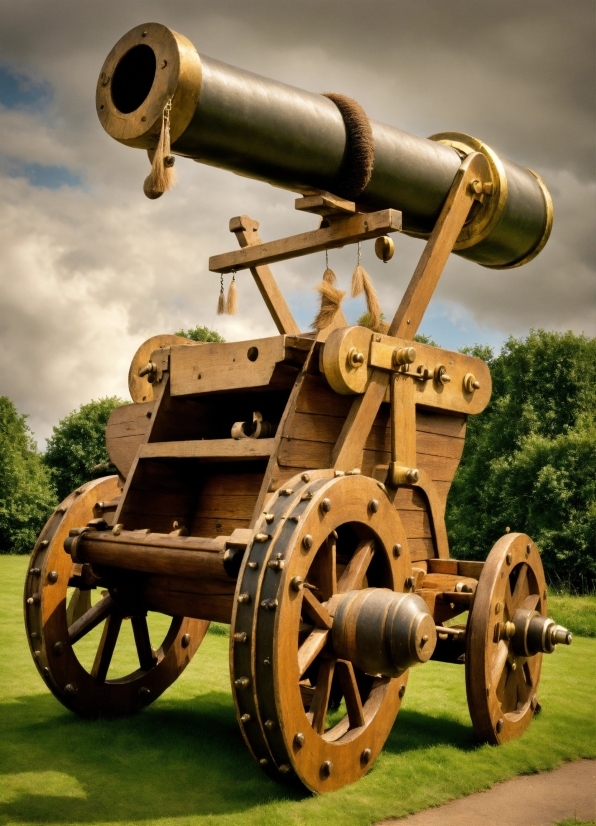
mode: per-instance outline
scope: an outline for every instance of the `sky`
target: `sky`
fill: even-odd
[[[524,336],[532,327],[596,335],[595,20],[592,0],[332,0],[250,0],[126,0],[51,0],[0,0],[0,395],[7,395],[28,419],[42,450],[57,421],[85,402],[114,394],[128,400],[127,371],[135,350],[148,336],[200,325],[214,327],[230,341],[273,335],[277,332],[249,274],[239,274],[239,314],[228,318],[215,316],[219,278],[208,271],[208,257],[236,248],[228,227],[230,217],[245,213],[261,221],[260,236],[266,241],[315,228],[317,219],[293,210],[294,194],[183,159],[177,161],[179,185],[157,201],[146,200],[141,188],[149,166],[146,153],[119,145],[102,130],[95,112],[95,83],[106,55],[121,36],[133,26],[152,21],[163,23],[188,37],[202,54],[314,92],[338,91],[357,99],[370,117],[421,136],[453,130],[479,137],[500,154],[539,172],[553,195],[555,220],[550,242],[534,261],[518,270],[494,271],[451,256],[420,329],[451,350],[477,341],[499,349],[509,336]],[[423,248],[422,241],[399,235],[393,260],[386,265],[375,259],[372,242],[363,245],[363,263],[375,282],[386,317],[392,316]],[[297,320],[306,331],[316,313],[316,286],[326,265],[323,253],[271,267]],[[355,248],[330,252],[330,262],[345,290],[355,263]],[[351,323],[363,312],[362,299],[346,299],[343,310]]]

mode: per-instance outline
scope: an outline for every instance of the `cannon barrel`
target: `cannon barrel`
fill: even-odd
[[[485,266],[498,269],[518,266],[536,257],[548,239],[552,223],[552,203],[546,186],[535,172],[500,157],[480,140],[449,131],[424,139],[367,118],[357,103],[340,95],[325,96],[286,85],[198,54],[190,40],[161,24],[149,23],[135,27],[121,38],[107,57],[99,77],[96,96],[98,116],[106,132],[125,145],[150,150],[157,146],[164,108],[170,100],[172,153],[297,192],[319,189],[356,201],[363,211],[391,207],[402,211],[404,232],[425,238],[433,227],[464,155],[480,150],[488,159],[492,180],[486,187],[482,202],[477,202],[453,249],[456,253]]]

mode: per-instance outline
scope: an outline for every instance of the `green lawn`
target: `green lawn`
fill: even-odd
[[[554,768],[564,760],[596,756],[594,701],[596,640],[576,637],[571,648],[560,647],[545,663],[539,696],[544,710],[521,739],[498,748],[476,744],[466,706],[463,668],[433,662],[412,672],[403,708],[384,750],[371,772],[358,784],[319,798],[298,795],[268,780],[253,763],[239,734],[229,688],[227,638],[222,632],[209,634],[189,668],[161,699],[142,714],[124,720],[85,722],[66,711],[47,691],[33,666],[24,635],[21,596],[26,558],[0,556],[0,824],[166,824],[172,826],[250,825],[275,826],[324,822],[326,826],[368,824],[389,816],[399,816],[478,790],[515,775]]]

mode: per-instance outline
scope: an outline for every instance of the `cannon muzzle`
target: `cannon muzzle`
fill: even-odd
[[[125,145],[151,150],[157,147],[164,108],[171,101],[170,124],[173,153],[297,192],[324,190],[356,202],[363,211],[391,207],[402,211],[405,233],[427,238],[435,223],[463,157],[475,150],[487,156],[492,178],[472,210],[453,251],[488,268],[507,268],[522,265],[536,256],[548,239],[552,223],[552,202],[546,186],[533,171],[501,158],[480,140],[459,133],[447,132],[424,139],[369,119],[357,103],[342,95],[314,94],[199,55],[190,40],[160,24],[150,23],[135,27],[121,38],[107,57],[99,77],[96,96],[98,116],[106,132]]]

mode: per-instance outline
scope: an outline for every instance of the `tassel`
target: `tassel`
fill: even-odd
[[[339,308],[345,294],[345,292],[335,288],[331,282],[323,280],[315,289],[321,294],[321,303],[319,311],[312,325],[313,328],[319,331],[329,326]]]
[[[220,277],[220,291],[218,299],[217,310],[217,314],[221,315],[225,314],[226,310],[226,303],[225,299],[223,279],[223,274]]]
[[[165,105],[162,115],[162,122],[160,134],[156,150],[150,150],[148,154],[152,163],[151,171],[145,180],[143,188],[145,195],[151,199],[159,198],[166,191],[172,188],[177,182],[174,166],[175,158],[170,153],[170,121],[171,99]]]
[[[367,307],[368,322],[367,326],[378,332],[382,321],[382,314],[376,291],[369,275],[361,265],[361,243],[358,241],[357,263],[352,276],[351,293],[352,297],[356,297],[364,291]]]
[[[226,313],[229,315],[235,315],[237,312],[238,300],[237,287],[234,272],[228,291],[226,307]]]

